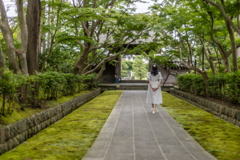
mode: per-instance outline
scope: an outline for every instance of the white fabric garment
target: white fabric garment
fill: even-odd
[[[148,90],[147,94],[146,103],[157,104],[161,104],[162,102],[162,97],[161,89],[160,85],[159,88],[155,91],[153,91],[149,83],[148,86]],[[155,76],[153,76],[149,71],[147,77],[148,81],[150,78],[151,82],[153,88],[157,88],[158,84],[160,79],[163,79],[161,74],[160,72]]]

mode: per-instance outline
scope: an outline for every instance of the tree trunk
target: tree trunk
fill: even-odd
[[[204,82],[206,90],[206,96],[209,97],[208,83],[208,76],[206,71],[202,71],[201,74],[204,80]]]
[[[21,67],[22,74],[27,75],[28,73],[28,69],[26,55],[28,44],[28,34],[26,21],[24,11],[23,4],[23,0],[17,0],[17,4],[18,16],[20,24],[21,34],[21,49],[16,52],[19,58],[19,62]]]
[[[94,79],[92,82],[91,86],[93,86],[95,83],[96,82],[100,79],[103,73],[106,68],[105,69],[106,63],[107,62],[104,62],[101,67],[101,69],[98,74]]]
[[[238,71],[238,66],[237,55],[237,51],[236,42],[235,40],[234,33],[228,21],[225,20],[225,23],[230,37],[232,52],[233,68],[234,73],[236,71]]]
[[[209,45],[207,49],[204,43],[204,41],[200,36],[200,40],[201,42],[203,47],[203,51],[208,62],[209,62],[210,66],[211,70],[212,68],[212,72],[215,76],[216,74],[216,70],[215,66],[211,57],[208,56],[211,55],[211,52],[209,47]],[[208,53],[207,52],[208,49]],[[209,53],[209,55],[207,54]]]
[[[1,113],[3,115],[5,115],[5,105],[6,97],[4,93],[3,95],[3,99]]]
[[[202,49],[202,71],[204,71],[204,46]]]
[[[170,74],[169,72],[162,86],[163,88]]]
[[[34,73],[39,70],[39,63],[38,59],[39,55],[39,42],[40,24],[41,8],[41,4],[40,0],[33,0],[29,0],[28,2],[27,17],[28,35],[28,42],[27,57],[28,71],[30,75],[36,74]]]
[[[190,62],[190,58],[188,56],[188,65],[191,66]],[[191,73],[191,69],[188,69],[189,75]]]
[[[9,26],[4,5],[3,0],[0,0],[0,4],[1,16],[0,25],[1,31],[3,35],[6,45],[6,51],[8,55],[9,65],[10,69],[12,69],[14,73],[18,73],[21,72],[17,61],[17,57],[15,51],[13,36],[12,32]]]
[[[21,71],[18,64],[17,60],[16,51],[14,45],[13,35],[10,28],[9,27],[7,23],[6,25],[8,26],[1,27],[1,30],[6,44],[7,50],[7,52],[6,50],[8,56],[9,64],[10,69],[12,69],[14,73],[21,73]]]
[[[4,73],[5,63],[5,56],[2,51],[1,42],[0,43],[0,79],[1,79]]]
[[[178,48],[180,56],[180,60],[181,64],[188,68],[189,69],[193,70],[201,74],[204,80],[205,88],[206,86],[206,96],[209,97],[208,84],[208,79],[207,72],[205,71],[201,71],[200,69],[193,66],[189,66],[188,64],[184,62],[182,56],[182,52],[180,46],[178,46]]]
[[[87,60],[89,52],[90,44],[85,48],[84,49],[80,57],[76,63],[73,70],[73,74],[77,75],[76,74],[82,75],[83,73],[83,71],[86,66]]]

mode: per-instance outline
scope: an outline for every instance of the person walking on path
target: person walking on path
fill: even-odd
[[[147,94],[146,103],[151,103],[152,105],[152,113],[155,114],[156,104],[161,104],[162,102],[162,96],[160,84],[161,84],[161,80],[163,79],[161,74],[158,70],[157,64],[154,64],[153,63],[151,72],[148,72],[147,78],[149,82],[148,86],[148,90]]]

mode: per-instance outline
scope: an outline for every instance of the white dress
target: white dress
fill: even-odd
[[[148,86],[148,90],[147,94],[146,103],[157,104],[161,104],[162,102],[162,97],[161,89],[160,85],[159,88],[155,91],[153,91],[149,83]],[[157,88],[158,84],[160,79],[163,79],[161,74],[159,71],[158,75],[154,76],[149,72],[148,71],[148,75],[147,79],[149,80],[150,78],[151,82],[153,88]]]

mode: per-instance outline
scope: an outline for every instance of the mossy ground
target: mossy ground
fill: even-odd
[[[221,119],[215,117],[211,114],[203,110],[191,105],[188,103],[169,94],[163,91],[163,103],[162,105],[167,112],[180,124],[181,124],[184,129],[204,148],[218,159],[221,160],[240,160],[240,128],[237,127]]]
[[[0,156],[0,160],[34,160],[38,159],[45,160],[80,160],[84,156],[91,146],[97,136],[112,110],[117,101],[121,95],[122,91],[107,91],[102,94],[74,111],[70,114],[58,122],[52,125],[48,128],[42,131],[37,135],[27,140],[27,142],[22,144],[18,146],[14,149]]]
[[[28,107],[23,109],[25,110],[20,110],[21,106],[18,103],[14,102],[11,105],[11,110],[13,111],[10,115],[9,113],[4,116],[1,115],[0,118],[0,126],[1,128],[4,124],[5,125],[16,122],[17,121],[25,118],[31,116],[31,115],[46,109],[52,107],[70,100],[81,95],[88,93],[90,91],[82,91],[79,93],[75,94],[71,96],[65,96],[56,100],[48,101],[45,102],[43,108],[30,108]],[[10,104],[6,103],[6,107],[10,106],[8,105]],[[3,102],[2,101],[2,99],[0,97],[0,102]],[[0,107],[2,104],[0,103]]]

